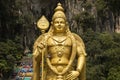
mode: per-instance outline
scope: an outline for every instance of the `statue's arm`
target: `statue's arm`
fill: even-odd
[[[40,70],[40,55],[38,47],[37,46],[33,53],[33,80],[39,80]]]
[[[37,39],[34,45],[33,54],[33,80],[40,80],[40,64],[42,60],[42,51],[44,47],[42,37],[41,37]]]
[[[86,53],[85,52],[84,45],[83,47],[79,41],[77,41],[77,54],[78,58],[77,65],[77,69],[75,70],[79,71],[80,74],[85,64],[86,54],[85,56]]]
[[[77,67],[75,71],[71,71],[70,74],[67,75],[66,79],[69,80],[73,80],[77,78],[79,76],[80,76],[79,79],[81,80],[85,80],[86,79],[85,76],[85,57],[86,59],[85,55],[86,57],[85,49],[83,48],[85,48],[83,44],[84,44],[82,40],[78,38],[77,40],[76,38],[77,50],[77,58],[78,56],[77,61]]]

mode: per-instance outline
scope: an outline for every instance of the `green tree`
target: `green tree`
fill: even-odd
[[[90,80],[119,80],[120,74],[119,75],[119,71],[120,63],[119,65],[120,57],[120,34],[113,33],[111,34],[106,32],[102,33],[98,33],[91,31],[93,30],[88,30],[87,32],[82,35],[84,36],[82,36],[86,46],[86,51],[88,55],[87,58],[87,79]]]
[[[74,18],[77,22],[78,25],[82,27],[83,31],[83,32],[87,32],[85,31],[90,28],[94,30],[95,30],[95,26],[94,28],[95,24],[95,17],[94,19],[93,14],[92,16],[89,12],[85,11],[83,12],[82,12],[76,15]]]
[[[4,42],[0,42],[0,55],[1,53],[0,58],[0,69],[1,73],[3,76],[3,78],[8,78],[11,74],[14,68],[14,63],[15,65],[16,61],[19,61],[22,57],[22,52],[23,54],[22,50],[23,51],[21,47],[18,43],[16,43],[11,40],[7,40]]]
[[[110,67],[107,80],[119,80],[120,78],[120,66],[116,66],[111,68]]]

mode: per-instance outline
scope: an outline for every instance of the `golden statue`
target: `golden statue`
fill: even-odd
[[[38,24],[37,24],[40,29],[41,29],[40,26],[46,26],[45,27],[45,29],[42,28],[42,30],[43,34],[39,36],[34,45],[33,56],[33,80],[86,80],[85,71],[85,58],[86,54],[85,52],[85,48],[84,44],[82,40],[77,34],[73,33],[70,32],[69,27],[67,22],[66,17],[64,13],[64,9],[62,7],[60,3],[59,2],[56,8],[55,7],[55,12],[52,18],[52,20],[50,28],[48,32],[46,34],[45,31],[48,28],[49,24],[45,17],[39,20]]]

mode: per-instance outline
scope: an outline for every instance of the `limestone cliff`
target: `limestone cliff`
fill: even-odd
[[[40,35],[40,32],[36,25],[37,20],[43,15],[45,15],[50,22],[54,12],[54,8],[55,8],[58,2],[59,2],[63,5],[71,31],[77,33],[77,34],[81,34],[85,32],[87,29],[92,28],[92,30],[99,32],[105,32],[103,31],[112,32],[116,32],[120,33],[120,4],[119,6],[120,0],[79,0],[11,0],[7,1],[5,0],[1,0],[0,3],[1,5],[0,10],[0,31],[1,29],[0,36],[2,37],[9,38],[13,38],[17,35],[21,37],[21,43],[25,46],[23,47],[28,48],[28,46],[31,46],[36,38]]]
[[[22,14],[26,14],[32,16],[31,23],[27,23],[29,24],[33,23],[34,24],[28,26],[32,26],[28,29],[26,30],[26,34],[29,34],[26,37],[26,39],[29,41],[26,41],[28,44],[35,39],[36,33],[36,29],[39,33],[39,31],[36,27],[36,23],[39,18],[43,15],[45,15],[50,22],[52,17],[52,16],[54,12],[54,8],[55,8],[58,2],[62,3],[63,7],[64,7],[67,18],[70,26],[69,26],[72,31],[78,34],[82,34],[84,32],[89,28],[91,28],[95,31],[102,32],[106,31],[109,32],[120,32],[120,17],[118,13],[114,13],[113,11],[109,9],[109,5],[106,4],[105,0],[99,1],[101,0],[26,0],[25,4],[24,2],[25,7],[21,8]],[[31,35],[34,36],[32,40],[31,38]],[[34,29],[31,29],[32,28]]]

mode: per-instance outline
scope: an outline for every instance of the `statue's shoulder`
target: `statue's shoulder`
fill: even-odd
[[[83,45],[81,46],[85,47],[84,43],[82,39],[78,34],[72,33],[72,34],[77,42],[78,45]]]
[[[48,33],[43,33],[45,34],[41,34],[36,40],[34,44],[33,49],[37,47],[42,41],[46,41],[46,40],[49,35]]]
[[[77,41],[82,42],[83,42],[82,38],[77,34],[76,33],[72,33],[72,34]]]
[[[81,47],[82,49],[83,47],[84,55],[87,56],[87,53],[85,51],[85,45],[81,37],[78,35],[74,33],[71,34],[74,36],[74,37],[77,43],[77,46]]]

